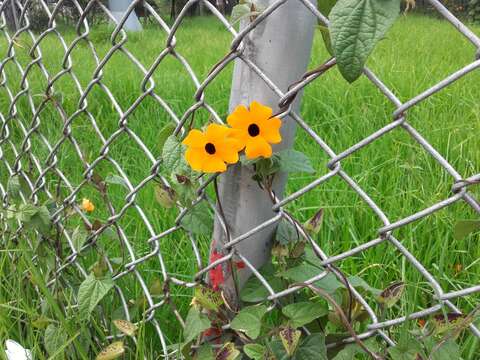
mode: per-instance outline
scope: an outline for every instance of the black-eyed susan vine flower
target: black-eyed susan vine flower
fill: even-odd
[[[89,213],[89,212],[93,212],[95,210],[95,206],[94,205],[89,199],[85,198],[82,199],[81,208],[82,210]]]
[[[235,131],[225,126],[214,124],[210,124],[204,132],[196,129],[191,130],[182,143],[188,147],[185,153],[185,158],[188,163],[194,170],[206,173],[224,172],[226,169],[226,164],[233,164],[239,161],[239,157],[238,152],[243,148],[242,144],[238,141],[237,137],[233,137]]]
[[[271,144],[276,144],[281,142],[280,128],[282,123],[280,119],[276,117],[272,117],[272,109],[257,102],[253,101],[250,105],[249,109],[243,105],[238,106],[227,118],[227,122],[234,130],[238,130],[231,134],[240,141],[245,147],[245,154],[248,159],[253,159],[259,157],[269,158],[272,154],[272,149]]]

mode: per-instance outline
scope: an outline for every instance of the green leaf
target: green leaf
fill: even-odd
[[[333,359],[334,360],[348,360],[355,359],[355,355],[360,352],[360,349],[357,344],[350,344],[345,346],[342,350],[337,353]]]
[[[379,41],[383,38],[398,16],[400,11],[400,0],[339,0],[330,13],[330,23],[329,27],[331,36],[332,45],[339,69],[342,75],[347,81],[352,82],[356,80],[362,73],[367,59]]]
[[[247,4],[238,4],[232,8],[231,16],[230,20],[231,24],[233,24],[250,15],[251,13],[250,6]]]
[[[73,232],[72,237],[72,242],[74,247],[77,252],[80,251],[82,247],[85,243],[87,239],[88,235],[86,231],[79,226],[77,226]]]
[[[414,360],[418,359],[417,355],[422,355],[422,349],[421,345],[418,341],[413,338],[408,337],[404,337],[396,346],[388,348],[388,352],[392,359],[393,360]]]
[[[92,272],[96,279],[103,279],[108,271],[108,266],[104,256],[100,254],[99,253],[98,259],[90,268],[89,270],[92,271]]]
[[[51,227],[51,223],[50,214],[46,206],[37,206],[29,203],[20,205],[18,210],[17,219],[23,223],[27,227],[36,230],[42,234],[47,234]]]
[[[170,171],[173,171],[181,166],[184,160],[183,159],[184,147],[178,140],[176,136],[172,135],[166,139],[163,149],[162,154],[163,163],[164,167]]]
[[[280,157],[276,154],[270,158],[265,158],[250,160],[247,159],[243,156],[240,158],[243,165],[246,166],[255,165],[255,174],[252,178],[257,181],[261,181],[268,177],[268,176],[272,175],[276,173],[280,170]]]
[[[194,307],[191,307],[186,319],[184,333],[184,342],[188,343],[193,340],[199,335],[203,332],[211,327],[211,323],[207,316]]]
[[[111,226],[108,227],[107,226],[101,234],[101,236],[106,238],[107,240],[112,241],[116,241],[118,238],[118,232]]]
[[[53,324],[49,324],[45,331],[44,341],[46,352],[51,356],[57,352],[59,348],[61,348],[67,341],[67,333],[62,329]],[[54,357],[55,360],[64,359],[65,357],[63,353]]]
[[[299,151],[291,149],[287,149],[279,152],[277,155],[279,159],[280,170],[288,173],[301,172],[311,173],[315,172],[314,168],[312,167],[310,159],[303,153]]]
[[[157,278],[155,279],[154,279],[149,288],[149,293],[150,291],[151,296],[160,296],[164,294],[164,290],[163,287],[164,285],[162,281],[158,278]]]
[[[256,344],[245,344],[243,348],[244,353],[250,358],[254,360],[264,360],[267,350],[264,345]]]
[[[166,208],[170,208],[174,206],[175,204],[176,196],[175,191],[171,188],[163,184],[158,183],[160,184],[156,184],[154,189],[155,197],[156,201],[161,205]]]
[[[283,360],[292,359],[286,352],[281,341],[279,340],[275,340],[269,343],[269,348],[270,350],[273,354],[275,360]]]
[[[281,219],[281,220],[277,228],[275,240],[282,245],[286,245],[290,243],[295,242],[299,239],[299,234],[296,229],[291,223],[284,219]]]
[[[242,301],[252,303],[260,302],[265,300],[270,294],[265,286],[255,276],[251,276],[240,292],[240,296]],[[270,277],[264,277],[268,282],[274,291],[280,291],[282,288],[282,283],[280,279],[272,276]]]
[[[317,3],[318,10],[325,16],[328,17],[331,11],[335,4],[336,4],[337,0],[318,0]]]
[[[306,281],[323,272],[323,270],[309,264],[305,263],[289,269],[282,273],[282,277],[286,278],[296,283],[302,283]],[[333,293],[339,288],[343,287],[343,284],[338,280],[334,274],[329,273],[324,277],[313,284],[313,285],[323,289],[329,293]]]
[[[31,323],[34,328],[41,329],[45,329],[50,323],[54,322],[53,320],[49,318],[44,315],[41,315],[33,321]]]
[[[209,207],[206,202],[200,202],[191,209],[188,212],[181,220],[181,226],[186,230],[198,235],[208,235],[212,232],[213,226],[213,217]]]
[[[91,273],[87,277],[81,284],[78,291],[78,296],[79,314],[81,318],[85,319],[89,317],[91,313],[98,304],[101,301],[114,285],[112,278],[98,279]]]
[[[297,350],[294,357],[295,360],[328,360],[327,355],[327,349],[325,343],[325,338],[323,334],[317,333],[309,336],[305,339]]]
[[[207,345],[202,345],[197,351],[194,357],[195,360],[215,360],[214,352],[213,351],[211,346]]]
[[[320,266],[321,261],[310,247],[305,249],[306,258],[306,262],[291,268],[281,273],[281,276],[295,282],[304,282],[310,279],[324,271]],[[317,281],[312,285],[319,287],[332,294],[339,288],[345,288],[345,285],[332,273],[328,273],[325,277]],[[350,285],[355,288],[361,288],[375,295],[379,294],[380,290],[374,288],[367,284],[364,280],[357,276],[351,276],[347,278]]]
[[[120,185],[128,189],[128,186],[126,180],[122,177],[118,175],[114,174],[110,174],[104,179],[105,183],[112,184]]]
[[[158,148],[162,150],[164,147],[165,143],[169,136],[171,136],[176,127],[174,124],[169,122],[161,129],[159,133],[157,138],[158,144]]]
[[[351,286],[355,288],[362,288],[367,291],[377,296],[381,293],[381,290],[375,288],[369,285],[366,281],[359,277],[354,275],[347,278],[348,281]]]
[[[480,230],[480,220],[461,220],[463,221],[459,221],[455,224],[454,231],[454,237],[456,240],[460,240],[472,233]]]
[[[21,178],[17,175],[10,177],[7,183],[7,193],[9,197],[13,200],[15,200],[19,198],[21,189],[20,179]]]
[[[328,27],[321,25],[318,26],[321,33],[324,44],[327,51],[331,56],[334,56],[330,34]]]
[[[427,350],[429,354],[429,360],[457,360],[461,359],[461,354],[460,349],[457,343],[452,339],[448,340],[439,347],[437,347],[437,342],[431,337],[426,339],[425,343]]]
[[[332,360],[349,360],[356,359],[355,354],[364,354],[364,350],[358,345],[354,343],[347,345],[334,356]],[[364,341],[364,345],[372,352],[376,353],[380,351],[380,347],[375,338],[371,338]]]
[[[263,301],[270,295],[268,291],[264,285],[259,281],[257,277],[251,276],[240,291],[240,297],[242,301],[251,303],[255,303]],[[274,291],[278,291],[282,290],[282,282],[279,278],[274,276],[274,269],[271,263],[265,265],[260,269],[260,273],[270,285]]]
[[[252,339],[255,339],[259,336],[262,324],[262,319],[267,311],[267,308],[264,304],[259,306],[249,306],[242,309],[235,317],[232,321],[231,324],[232,329],[243,332]]]
[[[195,187],[193,183],[186,179],[184,183],[176,183],[175,190],[176,197],[181,204],[185,207],[189,207],[194,200],[195,200],[197,196]],[[177,182],[177,177],[182,178],[188,179],[185,177],[174,174],[172,174],[172,178],[176,179]]]
[[[291,320],[294,327],[300,327],[309,323],[318,318],[328,314],[328,309],[322,306],[321,304],[313,302],[296,302],[288,305],[282,308],[283,314]]]

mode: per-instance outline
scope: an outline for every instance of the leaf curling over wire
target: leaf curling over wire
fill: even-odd
[[[117,329],[121,331],[125,335],[133,337],[135,334],[138,328],[137,326],[129,321],[125,320],[117,319],[119,320],[113,320],[113,323]]]
[[[112,343],[105,348],[97,355],[96,360],[113,360],[118,358],[124,354],[125,350],[124,345],[122,341]]]

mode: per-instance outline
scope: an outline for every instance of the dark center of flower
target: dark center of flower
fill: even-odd
[[[248,132],[251,137],[259,136],[260,130],[257,124],[250,124],[248,128]]]
[[[205,146],[205,151],[209,154],[211,155],[215,154],[216,150],[215,145],[211,143],[207,143]]]

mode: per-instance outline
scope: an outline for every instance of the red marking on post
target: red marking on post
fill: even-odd
[[[221,263],[213,268],[209,271],[210,280],[212,287],[215,291],[219,290],[219,286],[223,284],[225,280],[224,277],[222,265]],[[212,263],[222,258],[224,256],[215,250],[211,253],[210,259],[210,263]]]
[[[237,268],[238,269],[240,270],[245,268],[246,266],[245,262],[243,261],[236,261],[235,264]]]

